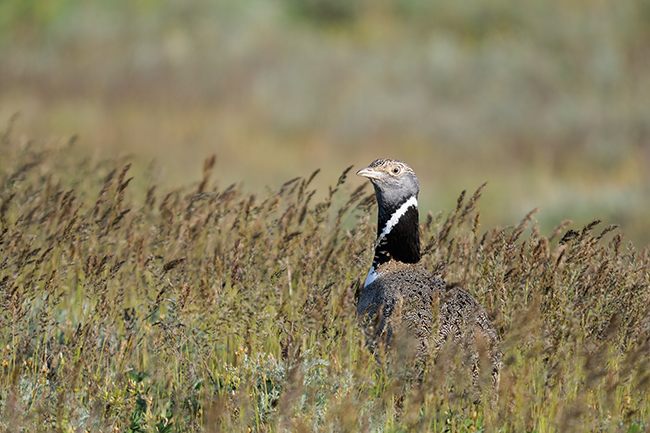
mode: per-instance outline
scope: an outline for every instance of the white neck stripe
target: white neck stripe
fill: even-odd
[[[400,219],[406,212],[412,206],[417,208],[417,200],[416,196],[412,196],[395,211],[391,217],[387,222],[385,227],[379,236],[377,240],[380,240],[387,236]]]
[[[379,275],[376,271],[375,266],[373,265],[370,270],[364,283],[364,288],[371,284]]]

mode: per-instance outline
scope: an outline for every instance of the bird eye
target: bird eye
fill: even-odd
[[[400,171],[399,167],[395,167],[392,169],[392,173],[394,174],[398,174]]]

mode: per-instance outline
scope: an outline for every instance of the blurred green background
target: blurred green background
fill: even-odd
[[[199,180],[203,158],[214,153],[218,156],[217,176],[222,184],[242,181],[251,192],[322,168],[317,180],[322,192],[350,164],[360,169],[379,156],[403,159],[415,169],[422,183],[421,211],[451,209],[461,189],[473,190],[485,181],[490,181],[481,202],[483,228],[516,224],[531,208],[542,207],[536,217],[546,235],[564,219],[574,220],[576,227],[596,217],[621,225],[625,237],[642,246],[650,240],[650,1],[562,0],[210,0],[114,0],[1,0],[0,5],[0,123],[6,124],[14,113],[20,113],[14,129],[25,141],[33,139],[59,145],[78,133],[78,147],[105,158],[133,153],[144,166],[155,158],[159,167],[159,180],[169,186]]]

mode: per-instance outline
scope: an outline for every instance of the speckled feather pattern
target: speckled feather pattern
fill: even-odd
[[[488,355],[493,365],[493,380],[498,381],[498,368],[500,364],[500,355],[498,351],[498,336],[485,310],[468,292],[458,287],[447,288],[444,280],[432,275],[418,264],[408,264],[392,260],[376,269],[380,276],[361,291],[358,306],[358,313],[363,317],[366,324],[373,323],[374,318],[381,318],[372,331],[371,340],[376,341],[383,338],[390,344],[397,323],[402,322],[418,343],[417,353],[420,357],[432,352],[434,356],[447,341],[467,347],[471,353],[472,363],[478,363],[477,337],[485,342]],[[393,317],[398,304],[401,308],[401,317]],[[478,376],[478,370],[473,370],[474,375]],[[437,306],[437,317],[434,316]]]
[[[498,347],[498,336],[485,310],[468,292],[458,287],[448,287],[445,281],[433,275],[421,266],[419,214],[417,208],[417,198],[419,191],[419,183],[413,170],[405,163],[389,159],[378,159],[357,174],[368,178],[374,186],[378,204],[378,240],[371,270],[359,297],[358,310],[368,334],[371,347],[375,348],[380,340],[391,346],[397,345],[393,340],[400,338],[399,343],[414,339],[418,347],[407,343],[406,350],[415,349],[416,358],[426,360],[429,354],[437,355],[445,344],[452,343],[462,350],[476,385],[479,374],[478,368],[481,351],[485,351],[492,364],[492,380],[497,383],[501,357]]]
[[[382,334],[386,325],[386,319],[390,318],[396,305],[401,303],[403,308],[407,306],[404,318],[409,329],[415,333],[423,346],[422,348],[428,347],[428,340],[431,334],[433,319],[433,314],[431,306],[435,299],[439,299],[444,290],[445,284],[441,279],[433,277],[418,264],[409,264],[392,260],[380,266],[377,270],[378,277],[370,284],[362,290],[359,298],[358,309],[359,314],[374,318],[380,313],[379,309],[382,308],[381,315],[382,319],[374,331],[377,336]],[[390,324],[386,330],[389,340],[393,330]]]

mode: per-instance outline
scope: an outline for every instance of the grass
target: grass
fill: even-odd
[[[208,0],[196,1],[4,0],[0,6],[0,124],[17,112],[21,114],[16,130],[28,138],[80,134],[79,144],[110,157],[129,152],[145,160],[156,158],[167,171],[156,182],[162,190],[191,182],[205,155],[216,153],[220,157],[219,178],[224,184],[245,181],[251,193],[321,167],[322,173],[311,183],[321,192],[350,163],[366,164],[379,157],[392,157],[411,163],[421,179],[423,208],[438,209],[452,202],[459,191],[490,181],[481,203],[485,226],[516,224],[532,207],[542,207],[538,220],[543,233],[549,234],[557,222],[569,218],[584,226],[597,215],[607,223],[619,223],[627,238],[644,245],[649,243],[650,185],[650,65],[650,8],[647,0],[593,2],[550,0],[466,0],[462,2],[409,0]]]
[[[206,158],[201,182],[164,191],[148,179],[131,179],[129,162],[111,160],[97,161],[83,155],[73,142],[57,148],[19,140],[8,131],[1,136],[0,205],[0,428],[5,431],[109,431],[132,432],[220,431],[380,431],[642,432],[650,430],[650,318],[650,253],[647,247],[640,252],[612,226],[601,228],[596,221],[582,228],[563,223],[548,237],[541,235],[532,212],[516,227],[482,229],[478,207],[481,188],[468,200],[462,194],[452,212],[428,213],[423,222],[424,265],[452,281],[461,283],[486,307],[502,337],[504,363],[498,392],[486,385],[482,404],[476,405],[459,393],[463,379],[454,353],[429,366],[421,384],[410,385],[379,365],[365,346],[356,316],[355,295],[370,263],[375,232],[373,194],[364,182],[350,182],[347,168],[319,201],[314,199],[313,174],[255,194],[244,194],[238,185],[220,185],[213,158]]]

